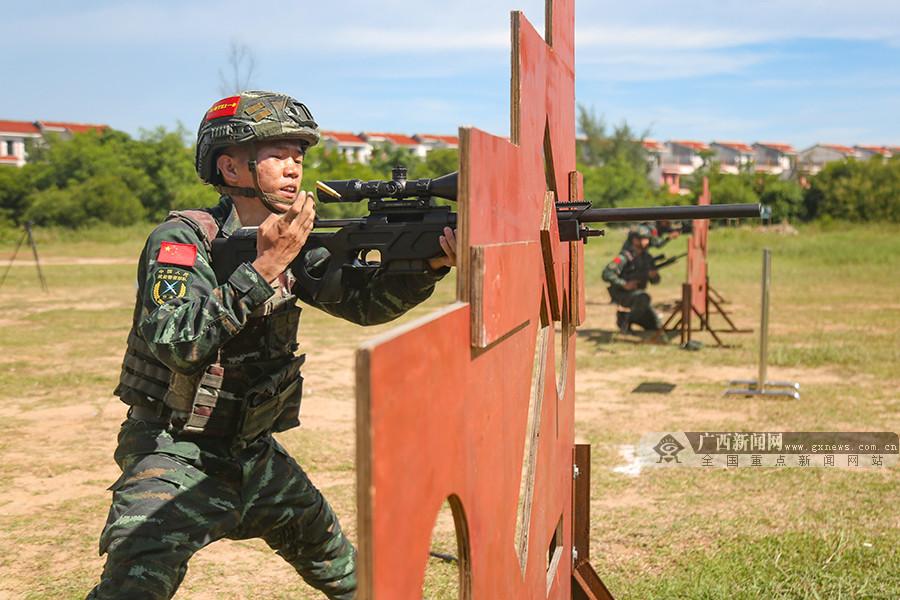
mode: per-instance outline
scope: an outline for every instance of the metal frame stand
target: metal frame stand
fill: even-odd
[[[690,283],[683,283],[681,299],[656,334],[648,340],[652,342],[658,342],[666,333],[678,331],[680,335],[680,344],[684,349],[692,340],[692,331],[706,331],[715,339],[717,345],[721,347],[727,347],[717,333],[724,332],[711,327],[708,309],[705,317],[693,307],[691,285]],[[722,314],[732,327],[732,330],[723,330],[727,332],[740,332],[723,311]],[[694,328],[692,322],[692,315],[696,315],[700,321],[700,328]]]
[[[767,363],[770,283],[771,285],[771,253],[770,249],[763,249],[761,316],[758,376],[756,380],[731,380],[729,385],[742,385],[746,388],[730,388],[724,392],[724,395],[764,396],[775,396],[788,397],[798,400],[800,399],[800,383],[780,381],[767,381]]]
[[[44,292],[48,292],[48,288],[41,267],[37,249],[32,233],[31,222],[26,222],[24,226],[25,231],[15,247],[14,251],[0,281],[0,287],[1,289],[12,265],[16,258],[20,248],[25,240],[27,239],[32,250],[41,286]]]

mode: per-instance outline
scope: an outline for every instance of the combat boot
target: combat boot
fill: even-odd
[[[623,311],[617,311],[616,316],[616,321],[617,327],[621,333],[626,334],[630,333],[630,313]]]

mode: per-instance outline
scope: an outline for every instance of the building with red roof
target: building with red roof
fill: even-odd
[[[709,150],[709,146],[703,142],[686,140],[671,140],[666,143],[671,147],[676,146],[688,149],[698,153],[702,151]]]
[[[70,123],[66,122],[42,121],[37,121],[36,125],[40,128],[43,133],[55,133],[70,136],[74,134],[95,131],[101,131],[108,129],[108,125],[94,124]]]
[[[721,171],[726,173],[737,174],[744,170],[751,169],[754,161],[754,151],[753,147],[742,142],[726,141],[715,141],[710,144],[710,150],[715,153],[715,159],[719,162]]]
[[[665,144],[656,140],[650,139],[642,139],[641,143],[645,151],[652,153],[660,153],[665,152],[666,148]]]
[[[856,153],[854,149],[848,146],[833,144],[817,144],[799,152],[797,156],[797,168],[804,175],[810,176],[819,173],[825,165],[830,162],[845,160],[851,158],[856,158]]]
[[[322,131],[321,137],[324,148],[328,151],[333,151],[339,153],[350,162],[356,162],[363,163],[367,162],[371,154],[372,146],[360,136],[356,134],[348,132]]]
[[[787,143],[775,142],[757,142],[753,144],[755,168],[757,172],[766,173],[787,177],[795,170],[795,166],[797,153],[793,146]]]
[[[351,162],[367,163],[371,160],[373,152],[378,148],[387,146],[408,149],[416,156],[420,158],[425,158],[430,150],[442,148],[458,149],[459,143],[458,136],[431,134],[416,134],[412,136],[398,133],[382,132],[364,132],[358,133],[331,131],[321,131],[322,145],[329,151],[335,151],[339,153]]]
[[[0,164],[21,167],[26,163],[26,153],[25,148],[27,140],[36,140],[41,139],[41,132],[35,123],[18,121],[0,120]]]
[[[665,150],[661,155],[661,163],[659,171],[659,176],[654,178],[659,184],[665,186],[673,193],[685,194],[690,192],[680,187],[681,176],[689,175],[693,173],[704,164],[704,159],[701,153],[709,150],[709,146],[702,142],[686,140],[670,140],[665,143]]]
[[[414,134],[413,137],[418,143],[424,145],[429,151],[433,149],[441,149],[446,148],[457,149],[459,145],[459,140],[457,136],[445,135],[423,134]]]
[[[797,153],[797,169],[804,175],[814,175],[820,171],[827,163],[843,160],[850,158],[857,158],[856,151],[849,146],[844,146],[840,144],[817,144]]]
[[[874,156],[880,156],[884,158],[891,158],[894,154],[889,147],[885,146],[865,145],[855,145],[854,150],[857,157],[864,160],[868,159]]]
[[[0,164],[10,165],[20,167],[27,163],[26,143],[30,141],[38,142],[43,139],[46,134],[53,134],[65,137],[70,137],[75,134],[91,131],[100,131],[109,127],[105,125],[84,124],[44,121],[22,121],[0,120]]]
[[[411,150],[416,157],[424,158],[427,154],[428,148],[411,136],[404,134],[381,132],[363,132],[359,135],[373,147],[373,152],[376,147],[383,146],[387,146]]]

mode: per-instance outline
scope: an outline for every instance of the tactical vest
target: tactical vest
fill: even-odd
[[[172,371],[157,359],[133,326],[129,334],[119,382],[114,393],[126,403],[152,409],[163,420],[167,418],[177,432],[232,439],[237,445],[244,445],[269,432],[283,431],[298,425],[302,386],[300,370],[306,355],[295,356],[300,311],[289,285],[279,289],[265,304],[254,311],[241,331],[221,347],[214,362],[196,374],[184,375]],[[215,218],[205,210],[170,212],[166,221],[176,219],[192,227],[211,257],[211,240],[219,235],[220,227]],[[138,297],[134,322],[141,309]]]
[[[620,277],[626,280],[636,280],[640,281],[638,289],[644,289],[647,287],[649,272],[653,266],[652,260],[649,260],[649,255],[646,251],[637,257],[629,250],[623,250],[622,253],[626,255],[628,259],[628,263],[622,271]]]

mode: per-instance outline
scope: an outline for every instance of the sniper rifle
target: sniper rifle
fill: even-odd
[[[389,274],[413,274],[426,272],[428,259],[442,255],[439,238],[445,227],[456,228],[458,215],[448,205],[438,205],[436,199],[457,200],[458,171],[437,178],[408,180],[406,168],[398,167],[392,170],[392,180],[361,181],[357,179],[317,182],[316,198],[322,203],[367,201],[369,214],[362,217],[335,219],[316,219],[312,233],[291,266],[294,277],[321,303],[332,303],[341,300],[341,282],[370,277],[377,269]],[[742,204],[594,209],[589,202],[557,202],[557,212],[560,241],[586,241],[590,237],[603,235],[604,231],[585,227],[584,223],[613,222],[634,222],[663,219],[682,220],[709,218],[713,219],[759,217],[761,209],[759,204]],[[222,284],[240,264],[256,259],[256,227],[241,228],[226,238],[218,238],[212,241],[213,263],[218,281]],[[326,256],[322,249],[331,257],[324,261],[314,261],[313,257]]]

